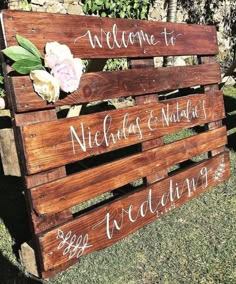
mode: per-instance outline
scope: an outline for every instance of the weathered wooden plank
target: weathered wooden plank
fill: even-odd
[[[62,264],[87,254],[94,251],[99,250],[111,245],[142,227],[154,221],[158,218],[176,208],[206,191],[212,187],[228,178],[230,174],[229,158],[228,153],[224,153],[209,160],[199,163],[194,166],[180,172],[137,192],[133,193],[98,209],[92,211],[79,217],[72,221],[46,233],[38,237],[42,252],[42,260],[45,271],[57,265]]]
[[[41,184],[47,183],[47,182],[55,180],[64,176],[66,176],[66,174],[65,167],[59,167],[54,169],[53,169],[42,172],[35,174],[27,176],[24,176],[26,186],[28,187],[26,188],[31,188],[37,186]]]
[[[9,110],[0,110],[0,156],[3,169],[5,175],[17,176],[21,176],[21,172],[20,170],[16,148],[12,126],[11,119],[11,115]]]
[[[22,134],[26,164],[28,173],[31,174],[77,161],[90,156],[96,155],[134,144],[153,139],[176,131],[223,118],[224,116],[223,98],[221,92],[217,92],[210,96],[204,94],[192,95],[181,98],[162,101],[158,103],[151,103],[134,107],[97,113],[78,117],[70,118],[49,122],[45,122],[29,125],[22,127]]]
[[[65,98],[58,101],[54,104],[48,104],[43,100],[34,92],[32,83],[29,77],[11,77],[14,85],[14,93],[16,104],[16,110],[17,112],[56,107],[54,106],[79,104],[90,101],[94,101],[129,96],[135,96],[164,91],[168,90],[172,90],[200,85],[211,84],[220,82],[221,78],[219,66],[218,64],[204,64],[200,65],[164,68],[157,68],[137,69],[109,72],[96,72],[86,73],[82,76],[79,89]]]
[[[35,252],[35,251],[32,246],[32,244],[26,243],[26,242],[22,244],[19,251],[19,255],[20,257],[21,263],[27,271],[28,272],[33,275],[37,277],[39,277],[39,273],[36,261]]]
[[[54,276],[60,272],[64,270],[65,270],[71,266],[76,263],[78,263],[78,259],[74,258],[75,259],[68,260],[68,262],[62,264],[57,266],[55,266],[49,270],[45,271],[46,270],[41,269],[41,275],[40,277],[47,280],[48,279]]]
[[[46,216],[38,216],[35,212],[31,211],[31,221],[33,225],[33,230],[34,234],[40,234],[40,233],[48,230],[54,227],[64,223],[72,219],[72,214],[70,210],[63,210],[65,211],[58,212],[55,214],[48,215]],[[31,203],[31,200],[28,200],[27,203]]]
[[[173,143],[148,150],[144,152],[109,163],[79,173],[30,189],[34,210],[39,214],[45,214],[59,212],[65,209],[109,191],[111,191],[140,178],[144,177],[155,171],[160,171],[161,169],[169,167],[211,150],[212,148],[216,148],[226,144],[226,129],[224,127],[210,131],[181,140]]]
[[[86,58],[94,58],[145,57],[174,55],[217,54],[218,50],[215,26],[206,26],[147,21],[124,19],[115,19],[98,17],[94,17],[70,15],[61,15],[57,14],[10,11],[7,10],[3,12],[3,23],[5,30],[5,36],[8,46],[16,44],[14,36],[19,34],[31,40],[43,53],[43,49],[46,43],[56,41],[68,45],[71,49],[75,57]],[[21,21],[23,17],[26,21]]]
[[[0,129],[0,153],[3,170],[5,175],[17,176],[21,176],[21,172],[20,170],[16,148],[13,131],[10,127],[5,129]]]
[[[55,109],[51,109],[53,110],[38,111],[36,114],[36,112],[22,113],[19,114],[15,113],[14,116],[14,121],[16,126],[23,126],[28,125],[34,123],[40,123],[48,121],[53,121],[57,120]]]

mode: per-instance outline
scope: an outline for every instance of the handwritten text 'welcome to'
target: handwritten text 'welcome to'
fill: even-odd
[[[147,46],[155,46],[163,43],[166,47],[171,46],[175,46],[177,38],[181,37],[183,34],[177,33],[173,30],[168,30],[165,28],[160,32],[156,34],[151,34],[142,30],[143,29],[132,31],[128,32],[123,30],[119,30],[118,25],[114,23],[110,31],[107,31],[101,28],[99,33],[94,33],[90,30],[88,30],[82,35],[75,38],[74,43],[79,43],[83,38],[88,39],[90,44],[92,48],[106,48],[111,49],[120,48],[118,49],[124,48],[128,48],[131,46],[137,46],[141,48],[146,45]]]

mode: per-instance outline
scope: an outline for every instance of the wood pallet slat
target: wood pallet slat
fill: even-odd
[[[216,92],[210,96],[202,94],[188,96],[181,98],[168,100],[157,103],[148,104],[122,109],[98,113],[54,121],[38,123],[21,127],[27,170],[29,174],[40,172],[86,158],[152,139],[187,128],[217,120],[224,118],[223,100],[221,92]]]
[[[149,21],[114,19],[106,18],[92,17],[88,20],[86,16],[67,15],[66,19],[64,15],[54,14],[49,17],[44,13],[35,13],[11,11],[3,11],[3,22],[5,29],[5,33],[9,45],[14,45],[16,42],[14,37],[16,33],[24,36],[36,44],[43,54],[45,42],[59,41],[71,47],[72,52],[76,57],[83,58],[109,58],[132,57],[141,57],[160,56],[177,55],[216,54],[218,50],[216,32],[214,26],[206,26],[155,22]],[[23,23],[22,18],[26,19]],[[16,21],[19,24],[15,25]]]
[[[71,207],[77,204],[95,197],[106,192],[113,190],[135,180],[162,169],[177,164],[218,147],[227,144],[225,126],[211,131],[206,132],[166,145],[156,148],[110,163],[75,174],[31,189],[31,194],[34,210],[39,214],[55,213]]]
[[[79,89],[65,98],[57,101],[55,105],[48,104],[35,94],[32,84],[29,77],[13,77],[12,79],[15,86],[14,92],[16,103],[15,107],[17,112],[21,112],[56,107],[54,106],[79,104],[91,101],[95,101],[130,96],[134,96],[164,91],[209,84],[217,83],[221,81],[220,70],[218,64],[204,64],[200,65],[165,68],[157,68],[137,69],[109,72],[97,72],[85,73],[82,77]]]

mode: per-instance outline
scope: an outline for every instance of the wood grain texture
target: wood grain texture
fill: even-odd
[[[226,129],[223,127],[218,129],[199,134],[185,139],[156,148],[109,163],[78,173],[66,177],[31,189],[30,192],[34,210],[39,214],[49,214],[59,212],[82,202],[93,198],[106,192],[111,191],[138,179],[149,175],[156,171],[175,165],[196,156],[209,151],[213,148],[217,148],[226,144]]]
[[[44,171],[48,169],[53,168],[106,152],[138,143],[150,140],[180,130],[224,118],[223,96],[221,92],[217,92],[209,96],[203,94],[191,95],[176,99],[167,100],[156,103],[151,103],[134,107],[97,113],[78,117],[63,119],[55,121],[37,123],[21,127],[27,171],[28,174]]]
[[[117,19],[71,15],[62,15],[58,14],[11,11],[7,10],[3,12],[3,22],[5,30],[6,40],[8,46],[17,44],[14,37],[17,33],[30,40],[43,52],[44,47],[47,42],[57,41],[70,47],[75,57],[84,58],[99,58],[142,57],[176,55],[217,54],[218,50],[215,26],[206,26],[147,21],[124,19]],[[91,35],[92,45],[89,39]]]
[[[72,217],[70,210],[61,211],[56,214],[46,216],[40,216],[36,215],[32,207],[32,203],[31,199],[29,195],[29,191],[25,187],[25,193],[26,203],[30,217],[31,230],[35,234],[39,233],[55,226],[63,223],[71,219]],[[24,147],[22,144],[20,139],[19,128],[30,124],[48,122],[57,120],[56,111],[54,110],[47,110],[38,112],[24,113],[18,114],[14,113],[14,127],[17,134],[18,132],[17,142],[18,140],[17,147],[18,151],[22,156],[24,152]],[[40,185],[47,182],[53,181],[66,176],[65,167],[60,167],[34,175],[24,176],[26,187]],[[21,160],[22,173],[25,165],[23,157]]]
[[[22,112],[40,109],[51,108],[62,105],[71,105],[94,101],[121,97],[142,95],[146,94],[195,86],[217,83],[221,81],[220,70],[218,64],[203,64],[201,65],[161,68],[151,68],[126,70],[109,72],[96,72],[86,73],[82,76],[79,89],[64,98],[59,100],[54,104],[49,104],[38,96],[33,89],[32,83],[29,77],[12,77],[14,88],[15,104],[16,112]]]
[[[0,154],[2,166],[3,167],[4,175],[19,176],[17,177],[21,176],[21,173],[19,165],[18,158],[16,150],[15,140],[13,132],[14,131],[10,128],[6,128],[4,129],[0,129]]]
[[[229,158],[228,153],[224,153],[209,160],[199,163],[168,178],[154,184],[142,190],[135,192],[83,215],[38,237],[42,252],[42,261],[44,269],[47,270],[56,266],[67,262],[94,251],[102,249],[111,245],[142,227],[154,221],[160,217],[206,191],[211,187],[228,178],[230,174]]]
[[[149,185],[157,181],[162,179],[167,176],[168,176],[168,170],[164,168],[157,172],[157,171],[145,177],[147,185]],[[141,144],[141,148],[143,152],[144,151],[157,147],[164,145],[164,141],[163,137],[160,137],[158,138],[142,142]],[[136,104],[139,105],[143,105],[150,103],[157,103],[159,100],[157,95],[153,94],[153,95],[140,96],[135,98]]]
[[[215,83],[216,84],[207,84],[203,86],[204,90],[204,92],[210,95],[216,91],[220,90],[219,89],[219,85]],[[216,57],[214,56],[200,56],[199,59],[201,64],[215,64],[216,62]],[[216,121],[208,123],[208,129],[215,129],[222,126],[222,120],[217,120],[219,121]],[[225,146],[223,146],[217,149],[213,149],[210,153],[209,152],[210,156],[214,156],[225,151]]]
[[[134,69],[142,69],[147,68],[154,67],[154,58],[148,58],[144,59],[140,58],[141,59],[132,59],[128,61],[129,65],[129,68]],[[137,105],[141,105],[151,103],[156,103],[159,101],[158,94],[150,94],[152,95],[135,96],[135,101]],[[145,177],[145,180],[144,180],[147,185],[149,185],[153,183],[158,180],[162,179],[168,175],[168,173],[167,169],[163,169],[158,172],[153,173],[150,175]],[[145,141],[141,143],[141,150],[143,151],[147,150],[163,145],[164,143],[163,137],[162,137],[151,140]]]

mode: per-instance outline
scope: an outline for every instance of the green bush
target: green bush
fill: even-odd
[[[151,1],[145,0],[85,0],[81,2],[84,4],[83,9],[84,13],[87,14],[96,14],[103,17],[129,18],[141,19],[145,19],[147,18],[150,2]]]

